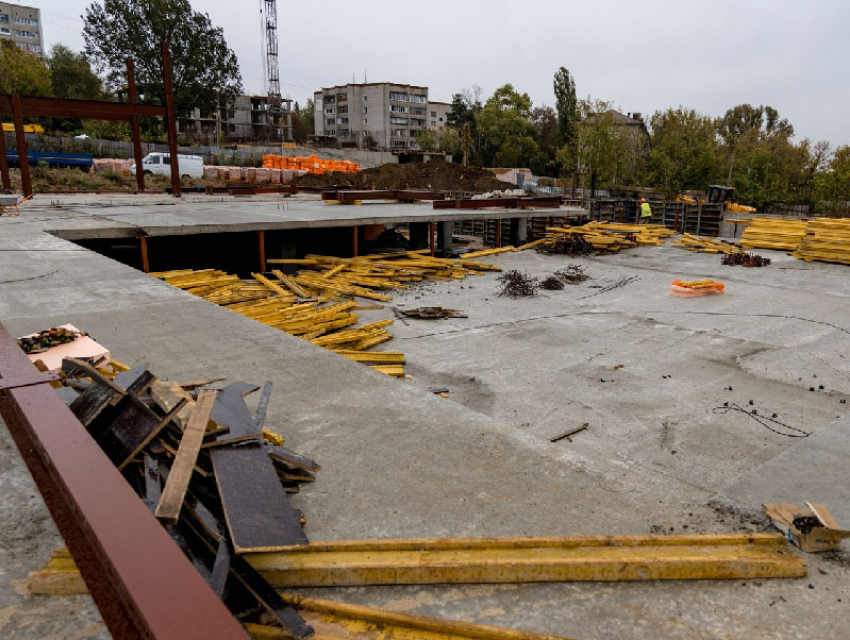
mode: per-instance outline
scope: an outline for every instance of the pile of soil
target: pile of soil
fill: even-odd
[[[357,173],[327,172],[321,175],[307,175],[297,180],[298,185],[318,187],[350,186],[356,189],[422,189],[457,192],[482,192],[512,188],[510,184],[500,181],[490,171],[477,167],[470,167],[438,160],[433,160],[425,163],[387,164],[361,171]]]

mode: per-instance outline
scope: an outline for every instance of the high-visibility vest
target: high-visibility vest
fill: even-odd
[[[641,218],[647,217],[651,217],[652,213],[651,207],[650,207],[649,203],[645,202],[641,204]]]

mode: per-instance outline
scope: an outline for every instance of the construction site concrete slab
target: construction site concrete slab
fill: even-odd
[[[407,204],[392,202],[370,202],[359,205],[332,204],[321,201],[317,195],[279,196],[213,196],[190,194],[179,200],[163,195],[140,195],[111,196],[105,199],[95,195],[84,196],[48,195],[39,196],[25,209],[46,231],[69,240],[147,236],[151,237],[216,233],[343,227],[363,225],[460,220],[501,219],[558,216],[576,216],[587,213],[578,207],[512,209],[496,208],[481,210],[434,210],[430,202]]]
[[[498,255],[484,260],[538,277],[575,262],[586,266],[590,281],[518,301],[498,296],[497,273],[456,282],[422,284],[394,297],[396,307],[443,306],[462,310],[469,319],[395,322],[387,349],[406,352],[409,379],[397,380],[202,300],[52,234],[61,227],[102,224],[98,207],[76,206],[53,213],[23,210],[21,218],[0,219],[0,321],[18,336],[69,322],[88,332],[127,365],[145,359],[159,376],[176,380],[217,377],[275,384],[266,424],[323,466],[317,481],[293,497],[293,505],[305,512],[310,540],[426,537],[687,534],[770,530],[760,511],[761,501],[796,501],[771,480],[783,465],[813,464],[825,481],[845,482],[847,460],[826,450],[844,445],[842,439],[824,440],[846,412],[848,324],[846,310],[850,287],[845,266],[800,262],[776,252],[766,252],[775,262],[765,270],[720,266],[718,256],[689,253],[670,245],[576,259],[525,252]],[[843,638],[850,597],[850,562],[846,553],[809,557],[809,577],[788,580],[383,587],[302,590],[303,594],[408,612],[589,639]],[[0,636],[14,638],[108,638],[89,597],[32,597],[21,593],[21,579],[44,563],[61,540],[4,427],[0,429],[0,576]],[[726,295],[694,299],[673,298],[666,291],[674,279],[712,278],[726,282]],[[744,413],[754,410],[815,436],[793,439],[772,432]],[[848,507],[845,493],[805,496],[827,505],[841,523]],[[137,227],[142,210],[109,221],[108,228]],[[246,203],[246,218],[261,218],[278,205]],[[358,313],[363,323],[393,315],[390,307]],[[550,438],[584,422],[589,428],[573,438],[550,442]],[[162,206],[192,220],[192,203]],[[726,402],[737,403],[745,412],[714,411]],[[824,390],[809,391],[813,374],[824,380]],[[391,205],[416,217],[422,206]],[[431,393],[429,387],[449,387],[448,399]]]

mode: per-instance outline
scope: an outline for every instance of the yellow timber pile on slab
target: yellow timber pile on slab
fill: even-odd
[[[740,242],[741,247],[747,250],[758,248],[784,250],[796,250],[806,231],[808,222],[802,221],[777,218],[755,217],[750,222],[742,235]]]
[[[845,264],[850,264],[850,218],[836,219],[819,218],[809,221],[804,235],[794,256],[807,261],[817,260]]]
[[[682,237],[671,241],[674,244],[678,244],[684,249],[691,251],[713,254],[722,253],[728,254],[737,253],[744,253],[743,249],[733,244],[712,238],[700,237],[685,233]]]
[[[570,235],[580,236],[596,249],[616,252],[621,249],[642,246],[660,246],[666,238],[674,234],[674,231],[661,225],[610,223],[592,221],[581,226],[571,227],[547,227],[548,235],[543,239],[524,245],[520,249],[536,246],[555,243],[559,237]]]
[[[378,640],[571,640],[564,637],[547,635],[424,616],[402,613],[371,607],[303,597],[282,593],[282,600],[297,611],[316,632],[315,639]],[[64,547],[55,550],[45,566],[30,573],[27,582],[28,593],[36,595],[81,595],[89,593],[84,581],[68,549]],[[280,627],[245,622],[245,630],[256,640],[292,640],[292,635]]]
[[[390,290],[407,288],[409,284],[425,280],[452,281],[489,271],[499,271],[498,267],[466,258],[458,260],[435,258],[418,251],[398,254],[386,254],[347,258],[313,255],[300,259],[268,260],[270,264],[298,265],[300,269],[296,275],[287,275],[277,269],[265,274],[254,273],[249,281],[216,269],[164,271],[149,274],[174,286],[247,317],[323,347],[388,375],[404,377],[404,356],[399,352],[378,352],[367,356],[363,352],[393,338],[386,328],[394,322],[388,319],[357,327],[358,315],[354,312],[360,307],[354,298],[386,302],[391,300]]]

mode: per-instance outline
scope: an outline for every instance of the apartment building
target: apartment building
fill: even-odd
[[[314,93],[315,124],[315,135],[318,140],[338,147],[377,148],[396,150],[419,148],[416,142],[416,134],[445,125],[445,115],[441,105],[431,109],[428,97],[428,88],[416,85],[389,83],[352,83],[325,88]],[[429,119],[431,113],[436,115]]]
[[[451,110],[451,103],[450,103],[432,101],[428,103],[428,130],[438,131],[443,129],[446,127],[448,114]]]
[[[11,40],[19,47],[30,52],[39,57],[44,56],[44,50],[40,12],[39,8],[29,7],[0,1],[0,40]]]
[[[206,143],[215,144],[219,130],[226,141],[276,141],[291,140],[290,99],[282,99],[281,110],[277,122],[272,123],[271,131],[267,131],[267,116],[268,100],[267,96],[239,95],[232,105],[221,108],[217,118],[215,112],[205,113],[196,108],[186,117],[178,117],[178,133]]]

